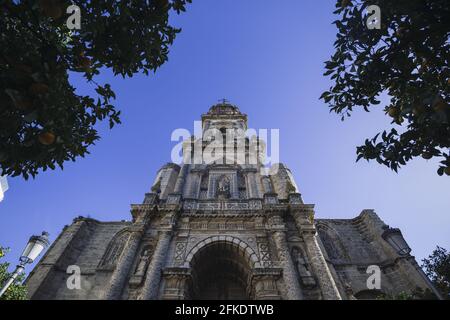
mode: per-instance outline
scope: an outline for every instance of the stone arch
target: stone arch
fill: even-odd
[[[246,243],[238,238],[230,236],[211,236],[201,241],[191,249],[186,258],[186,264],[190,270],[191,278],[191,282],[187,290],[192,299],[240,299],[251,299],[252,289],[251,281],[254,268],[260,265],[259,260],[254,250]]]
[[[316,226],[319,238],[323,245],[329,258],[333,260],[348,260],[350,259],[346,249],[343,244],[341,239],[338,233],[335,229],[324,223],[318,222]]]
[[[130,236],[129,228],[124,228],[116,233],[112,238],[108,244],[97,268],[106,269],[114,269],[116,264],[120,257]]]
[[[186,267],[190,267],[193,258],[195,254],[203,248],[213,243],[222,242],[226,242],[237,246],[242,249],[242,251],[245,255],[249,262],[252,268],[262,267],[258,257],[255,251],[252,247],[242,240],[236,237],[230,236],[212,236],[202,240],[195,245],[189,252],[186,256],[185,263]]]

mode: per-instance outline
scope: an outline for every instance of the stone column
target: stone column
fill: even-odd
[[[311,267],[318,280],[322,295],[325,300],[340,300],[342,299],[327,263],[317,240],[317,234],[315,226],[308,218],[314,212],[297,212],[293,214],[297,226],[303,238]]]
[[[141,293],[140,300],[150,300],[157,299],[159,290],[160,280],[161,282],[162,271],[171,240],[173,234],[172,230],[160,230],[159,233],[159,238],[151,261],[146,273],[146,276],[143,288]]]
[[[302,300],[303,298],[296,269],[290,253],[286,237],[286,228],[280,212],[270,212],[269,215],[268,223],[272,232],[272,236],[275,244],[280,266],[283,270],[282,275],[286,289],[287,295],[287,299],[292,300]]]
[[[105,289],[103,299],[108,300],[113,300],[120,299],[123,288],[124,288],[127,277],[129,274],[139,245],[143,234],[144,226],[137,226],[130,229],[130,236],[118,261],[112,275],[107,288]]]
[[[188,169],[189,165],[185,164],[183,164],[180,171],[176,181],[173,193],[178,194],[182,194],[184,185],[185,179]]]
[[[203,175],[202,172],[198,171],[196,171],[192,174],[194,174],[194,183],[192,188],[191,197],[197,199],[199,198],[200,194],[200,189]]]
[[[239,195],[238,180],[237,173],[235,173],[232,175],[231,190],[231,198],[234,199],[239,199]]]
[[[210,174],[209,177],[208,185],[207,198],[209,199],[213,199],[216,195],[216,183],[217,175],[215,174]]]
[[[277,286],[276,281],[280,276],[281,278],[282,270],[277,268],[256,268],[253,272],[251,280],[251,286],[253,290],[254,298],[256,300],[280,300],[281,298]]]
[[[303,297],[299,283],[297,274],[288,248],[285,231],[279,230],[273,231],[273,238],[277,249],[279,260],[283,269],[283,278],[287,292],[287,299],[292,300],[302,300]]]
[[[165,286],[162,295],[161,300],[184,300],[189,299],[189,290],[191,278],[190,270],[188,268],[178,267],[174,267],[170,268],[166,268],[163,272],[163,276],[165,281]]]
[[[204,177],[206,174],[206,173],[202,171],[200,172],[199,173],[199,179],[196,192],[196,199],[200,199],[201,190],[202,184]]]
[[[257,198],[259,197],[259,193],[258,188],[256,181],[256,173],[252,170],[248,170],[246,174],[247,183],[247,187],[249,196],[249,198]]]
[[[195,186],[195,175],[197,174],[191,171],[189,174],[188,173],[185,180],[185,184],[184,193],[186,198],[192,198],[194,197],[193,194]]]

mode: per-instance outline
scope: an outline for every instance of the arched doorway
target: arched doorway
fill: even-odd
[[[192,279],[192,286],[191,291],[192,299],[200,300],[209,299],[250,299],[248,283],[251,272],[252,264],[247,251],[233,242],[223,241],[214,241],[202,247],[194,254],[190,263]]]

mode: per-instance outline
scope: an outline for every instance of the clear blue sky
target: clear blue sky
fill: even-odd
[[[378,106],[372,113],[358,112],[342,123],[318,98],[329,85],[329,80],[323,76],[323,63],[332,53],[336,31],[333,22],[334,1],[260,1],[193,0],[186,13],[172,20],[183,29],[172,46],[168,62],[152,77],[139,76],[125,80],[106,76],[98,80],[110,82],[118,97],[115,104],[122,112],[122,124],[111,131],[101,126],[101,139],[87,157],[66,165],[65,169],[42,173],[35,180],[25,181],[20,178],[9,179],[10,187],[0,205],[0,244],[13,249],[7,260],[15,263],[29,236],[47,230],[52,241],[78,214],[105,221],[129,219],[129,203],[140,203],[151,185],[157,170],[170,159],[170,152],[175,143],[170,141],[171,132],[177,128],[193,129],[193,121],[221,98],[227,98],[249,116],[249,125],[253,128],[280,128],[280,157],[292,170],[306,202],[316,204],[316,217],[321,218],[353,218],[366,208],[373,208],[388,225],[401,228],[416,257],[421,259],[429,254],[437,244],[450,249],[450,179],[436,175],[436,161],[415,160],[397,174],[375,163],[355,162],[355,147],[384,128],[389,127],[389,120]],[[89,86],[75,77],[74,82],[80,93],[91,92]]]

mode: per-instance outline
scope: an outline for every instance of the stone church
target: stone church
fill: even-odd
[[[417,264],[399,230],[388,227],[373,210],[364,210],[353,219],[314,219],[314,204],[304,203],[292,174],[286,165],[279,164],[275,173],[268,175],[262,174],[259,153],[255,164],[249,161],[249,139],[245,138],[244,163],[225,161],[206,163],[165,164],[158,172],[154,183],[141,204],[131,204],[131,221],[104,222],[78,216],[70,226],[66,226],[31,273],[26,281],[30,299],[303,299],[370,299],[382,294],[397,294],[401,292],[411,292],[417,288],[434,290]],[[236,106],[224,101],[211,107],[207,113],[202,115],[202,130],[217,129],[224,133],[226,129],[247,129],[247,117]],[[378,269],[380,279],[378,287],[374,288],[370,279],[373,268]],[[204,140],[193,137],[185,145],[191,145]]]

